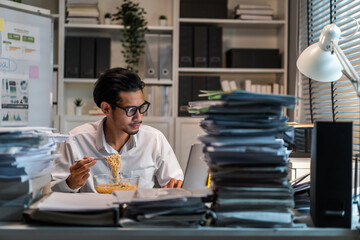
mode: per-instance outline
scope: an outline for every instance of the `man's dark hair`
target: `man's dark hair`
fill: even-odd
[[[122,68],[113,68],[104,72],[99,78],[96,82],[94,88],[93,93],[93,97],[95,102],[98,107],[100,107],[102,102],[104,101],[108,103],[116,103],[117,101],[121,101],[119,92],[123,91],[126,92],[134,92],[138,90],[142,91],[145,85],[144,83],[137,74],[129,70]]]

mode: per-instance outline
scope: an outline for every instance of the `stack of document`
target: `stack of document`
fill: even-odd
[[[66,5],[67,9],[67,22],[71,24],[98,24],[99,22],[99,17],[100,15],[98,7],[98,0],[68,0]]]
[[[60,155],[51,153],[56,149],[56,143],[66,140],[68,136],[53,134],[49,128],[43,128],[23,127],[21,128],[0,128],[0,220],[19,220],[21,217],[21,211],[35,200],[41,197],[43,188],[50,183],[51,179],[52,161]]]
[[[264,4],[260,5],[250,4],[240,4],[235,7],[234,12],[235,19],[248,20],[272,20],[273,18],[273,12],[274,12],[271,6],[272,5]]]
[[[283,107],[292,107],[295,103],[295,97],[280,95],[264,94],[235,90],[235,91],[221,95],[221,102],[210,102],[207,110],[203,109],[201,113],[205,118],[200,124],[207,134],[198,138],[205,144],[204,151],[206,160],[211,174],[213,189],[216,193],[217,199],[213,207],[217,216],[216,225],[221,226],[267,227],[292,227],[293,215],[289,208],[294,207],[293,192],[288,180],[289,163],[288,158],[289,152],[285,146],[285,141],[293,142],[293,128],[285,124],[289,118],[283,115]],[[196,103],[192,103],[189,109],[194,109]]]
[[[123,226],[141,227],[152,226],[162,226],[185,227],[197,227],[206,223],[208,216],[208,210],[205,205],[204,200],[208,195],[212,195],[211,190],[207,189],[196,190],[184,189],[179,189],[160,188],[156,189],[138,189],[134,194],[133,198],[123,207],[122,214],[122,218],[119,223]],[[124,191],[116,191],[115,194],[119,200],[123,198]]]

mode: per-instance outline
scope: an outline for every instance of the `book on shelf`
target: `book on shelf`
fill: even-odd
[[[230,85],[229,80],[222,80],[221,83],[221,87],[224,92],[231,91],[231,89]]]
[[[236,6],[236,9],[272,9],[271,5],[267,4],[258,4],[260,5],[254,4],[240,4]]]
[[[151,104],[148,111],[147,110],[146,116],[157,116],[166,117],[171,116],[171,90],[169,86],[163,86],[149,85],[144,88],[144,97],[145,95],[147,101],[151,103]]]
[[[271,9],[236,9],[235,14],[236,15],[246,14],[251,15],[273,15],[273,10]]]
[[[258,15],[244,14],[240,14],[242,15],[237,15],[236,14],[235,19],[246,20],[272,20],[273,18],[273,16],[271,15]]]
[[[99,24],[99,22],[98,18],[87,18],[77,17],[73,17],[71,18],[67,18],[67,23],[70,24]]]
[[[89,6],[96,5],[98,4],[98,0],[67,0],[67,4],[65,5],[70,6]]]

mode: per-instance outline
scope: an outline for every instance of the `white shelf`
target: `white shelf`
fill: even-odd
[[[64,25],[66,29],[86,29],[105,30],[117,30],[124,29],[124,27],[123,25],[119,25],[113,24],[115,25],[97,24],[66,24]],[[148,30],[151,32],[172,32],[174,28],[171,26],[148,26]]]
[[[59,14],[52,14],[50,15],[54,18],[59,18]]]
[[[64,78],[64,83],[84,83],[89,84],[87,83],[92,83],[92,84],[96,82],[98,80],[95,78]],[[152,85],[172,85],[173,83],[173,81],[171,80],[164,80],[148,79],[144,79],[145,84]]]
[[[179,72],[182,73],[230,73],[228,74],[235,73],[283,73],[286,71],[283,69],[279,69],[261,68],[179,68]]]
[[[286,21],[284,20],[266,20],[268,21],[260,20],[248,20],[228,19],[210,19],[190,18],[180,18],[179,21],[181,23],[198,23],[215,24],[224,27],[234,27],[239,26],[237,27],[246,26],[263,26],[261,27],[268,26],[282,26],[286,25]]]

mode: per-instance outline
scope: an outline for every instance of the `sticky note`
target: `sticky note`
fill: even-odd
[[[40,78],[39,77],[39,67],[37,66],[29,66],[29,78],[36,79]]]
[[[4,32],[4,18],[0,18],[0,32]]]

